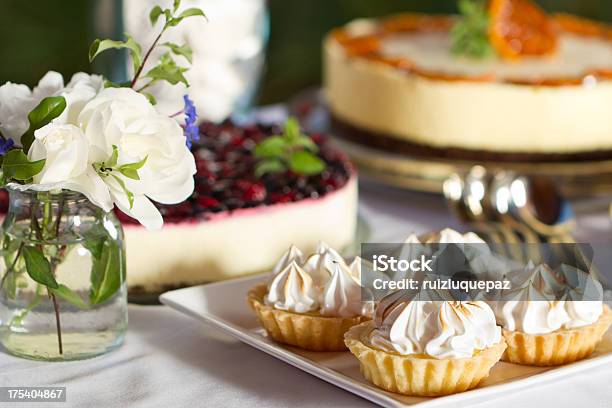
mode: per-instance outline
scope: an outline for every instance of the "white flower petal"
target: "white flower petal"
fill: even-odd
[[[95,205],[101,208],[106,212],[110,212],[113,208],[113,202],[110,194],[108,185],[104,183],[101,177],[92,169],[77,178],[64,183],[64,188],[70,190],[79,192],[83,194]]]
[[[9,187],[21,191],[59,191],[63,189],[81,193],[86,196],[88,200],[108,213],[113,209],[113,203],[109,192],[109,188],[97,174],[92,169],[77,178],[56,183],[36,184],[29,184],[23,185],[10,182]]]
[[[122,190],[121,192],[111,188],[111,197],[120,210],[140,222],[146,229],[151,230],[160,229],[163,225],[163,219],[159,211],[147,197],[143,195],[135,195],[132,208],[131,208],[126,194]]]
[[[36,104],[31,91],[26,85],[16,84],[8,82],[0,87],[0,132],[7,138],[12,138],[17,145],[20,145],[21,136],[29,129],[29,122],[27,116],[30,111]]]
[[[60,73],[53,71],[49,71],[42,77],[37,86],[33,91],[33,96],[36,100],[36,104],[40,103],[44,98],[58,95],[64,87],[64,83],[62,75]]]
[[[30,150],[29,155],[29,160],[39,160],[44,158],[46,160],[45,165],[42,171],[34,177],[34,182],[44,184],[49,184],[56,183],[76,178],[85,172],[88,167],[88,152],[89,148],[87,140],[81,129],[73,125],[61,125],[52,122],[35,132],[35,139]]]

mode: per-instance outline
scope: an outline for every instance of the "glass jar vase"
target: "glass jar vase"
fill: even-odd
[[[56,361],[85,359],[105,353],[119,346],[123,341],[127,326],[127,291],[125,281],[125,251],[122,227],[113,213],[107,213],[93,204],[83,194],[68,191],[50,192],[23,191],[9,187],[9,208],[0,231],[0,341],[8,353],[31,359]]]

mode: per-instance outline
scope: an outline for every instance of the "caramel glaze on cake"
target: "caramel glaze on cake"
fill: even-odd
[[[325,41],[325,82],[335,132],[341,137],[386,150],[422,156],[457,158],[473,160],[543,161],[612,159],[612,122],[607,107],[612,101],[612,29],[602,24],[565,14],[551,16],[552,27],[560,33],[560,56],[533,57],[518,61],[489,61],[482,64],[459,57],[446,56],[429,52],[427,48],[431,43],[440,48],[447,46],[450,31],[457,17],[404,14],[383,20],[358,20],[332,32]],[[422,56],[438,58],[436,64],[413,59],[396,51],[401,48],[401,41],[417,37]],[[583,54],[593,59],[593,64],[572,57]],[[528,71],[530,67],[542,65],[542,75]],[[596,50],[605,51],[603,58]],[[527,66],[520,70],[524,60]]]

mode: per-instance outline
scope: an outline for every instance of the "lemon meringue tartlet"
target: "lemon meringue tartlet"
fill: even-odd
[[[503,330],[503,335],[508,346],[507,350],[502,360],[518,364],[540,366],[547,366],[564,365],[588,357],[600,342],[612,323],[612,312],[608,306],[600,304],[601,313],[600,317],[590,324],[573,328],[565,323],[562,328],[548,333],[534,334],[518,331]]]
[[[416,396],[440,396],[464,391],[475,387],[489,375],[490,370],[500,359],[506,347],[492,310],[485,302],[456,302],[409,300],[397,300],[397,292],[382,300],[376,311],[376,317],[373,321],[363,323],[350,329],[345,336],[347,347],[359,359],[361,372],[368,381],[387,391]]]
[[[588,297],[589,300],[571,300],[582,299],[584,295],[568,287],[547,265],[539,265],[533,268],[527,267],[533,272],[525,276],[527,284],[520,287],[509,294],[504,295],[505,301],[490,302],[508,347],[502,360],[518,364],[540,366],[553,366],[567,364],[588,357],[595,349],[612,323],[612,310],[600,300],[603,294],[603,289],[598,281],[591,279],[589,287],[596,292]],[[560,297],[561,292],[567,293]]]
[[[362,302],[362,289],[357,278],[359,261],[357,258],[349,267],[336,251],[321,242],[316,252],[304,261],[300,250],[292,246],[276,265],[268,282],[256,286],[249,291],[247,296],[248,302],[256,314],[261,324],[271,338],[278,342],[314,351],[345,351],[344,335],[350,328],[371,318],[371,302]]]

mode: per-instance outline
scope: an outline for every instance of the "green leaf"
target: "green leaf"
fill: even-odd
[[[489,20],[486,0],[460,0],[458,3],[459,10],[463,17],[453,26],[451,33],[451,50],[453,54],[463,56],[482,59],[494,55],[494,50],[489,40],[488,32]]]
[[[96,237],[88,238],[86,234],[86,240],[82,243],[83,247],[87,249],[91,254],[93,258],[100,259],[104,243],[104,239],[100,239]]]
[[[59,284],[57,289],[50,289],[51,292],[69,303],[81,309],[86,309],[90,306],[75,292],[68,287],[62,284]]]
[[[176,12],[180,6],[181,0],[174,0],[173,5],[173,12],[177,13]]]
[[[289,139],[293,140],[298,138],[301,134],[300,127],[298,120],[294,117],[289,117],[286,122],[284,130],[285,136]]]
[[[102,255],[102,251],[106,240],[110,238],[104,224],[100,223],[95,223],[91,225],[91,227],[83,232],[84,239],[82,244],[91,254],[95,259],[100,259]]]
[[[14,179],[20,181],[25,181],[29,180],[43,170],[45,163],[45,159],[32,162],[30,162],[24,152],[20,149],[10,151],[5,154],[2,166],[3,175],[10,179]]]
[[[126,33],[125,35],[127,39],[125,43],[125,47],[129,49],[133,64],[133,68],[135,72],[138,70],[142,62],[142,52],[141,47],[133,38],[133,37]]]
[[[118,147],[115,145],[113,145],[112,148],[112,154],[111,156],[105,164],[109,167],[115,167],[117,163],[119,151],[118,152]]]
[[[302,135],[300,135],[294,143],[296,145],[304,148],[314,153],[318,153],[319,149],[317,145],[310,137]]]
[[[138,170],[142,168],[146,162],[149,156],[147,156],[138,162],[121,165],[118,169],[118,171],[125,176],[131,179],[140,180],[140,178],[138,174]]]
[[[119,169],[119,172],[126,177],[127,177],[134,180],[140,180],[137,170],[131,169]]]
[[[128,190],[126,186],[124,181],[122,179],[115,175],[113,175],[113,177],[117,182],[123,190],[127,197],[131,210],[133,207],[134,201],[134,197],[133,193]]]
[[[29,276],[35,281],[51,289],[57,289],[59,286],[52,272],[50,263],[39,248],[28,246],[24,246],[22,250],[26,266],[26,270]]]
[[[267,138],[260,143],[255,147],[254,154],[256,158],[281,158],[285,154],[285,150],[290,146],[285,139],[281,136],[272,136]]]
[[[135,71],[140,67],[142,58],[141,55],[142,51],[140,46],[130,35],[126,34],[126,41],[102,40],[97,39],[91,44],[89,52],[89,60],[91,62],[101,53],[110,49],[128,49],[132,58]]]
[[[64,97],[60,96],[51,96],[43,99],[28,115],[29,123],[30,125],[28,131],[22,136],[21,140],[24,152],[27,153],[34,139],[34,131],[46,125],[56,118],[60,116],[66,107],[66,101]]]
[[[324,162],[318,157],[310,152],[304,151],[295,151],[289,159],[289,168],[293,171],[299,174],[306,175],[315,175],[320,173],[324,170],[326,166]]]
[[[197,8],[190,8],[185,10],[176,18],[182,19],[195,16],[201,16],[206,18],[205,14],[201,9]]]
[[[104,83],[104,87],[107,88],[115,88],[130,87],[131,85],[131,81],[128,81],[116,83],[109,80],[105,80]]]
[[[166,47],[170,49],[173,54],[178,56],[182,56],[190,63],[192,63],[193,52],[190,46],[186,44],[180,46],[177,44],[166,42],[168,43],[163,43],[158,46],[162,47]]]
[[[171,27],[177,26],[183,19],[194,16],[201,16],[205,18],[206,18],[206,16],[202,10],[198,8],[191,8],[184,10],[179,16],[172,18],[170,18],[166,23],[166,28]]]
[[[266,174],[271,173],[275,173],[284,172],[286,169],[285,165],[280,160],[276,159],[267,159],[257,163],[255,170],[255,175],[259,178]]]
[[[162,8],[158,5],[151,10],[151,11],[149,15],[149,19],[151,23],[153,27],[157,22],[159,18],[164,12]]]
[[[122,275],[122,264],[121,260],[120,249],[116,242],[109,239],[104,242],[99,259],[94,258],[90,277],[91,281],[90,304],[95,305],[100,304],[114,295],[119,289],[121,285]]]
[[[123,170],[127,169],[138,170],[142,168],[146,163],[148,159],[148,156],[145,156],[143,159],[137,162],[125,164],[120,166],[118,170]]]
[[[154,81],[163,80],[168,82],[173,85],[180,83],[184,83],[187,87],[190,85],[183,74],[189,69],[183,67],[177,66],[175,62],[168,52],[161,57],[159,65],[156,66],[149,71],[145,76],[154,80]]]
[[[151,104],[152,105],[156,105],[157,103],[157,101],[155,97],[150,93],[145,92],[141,92],[149,101]]]

